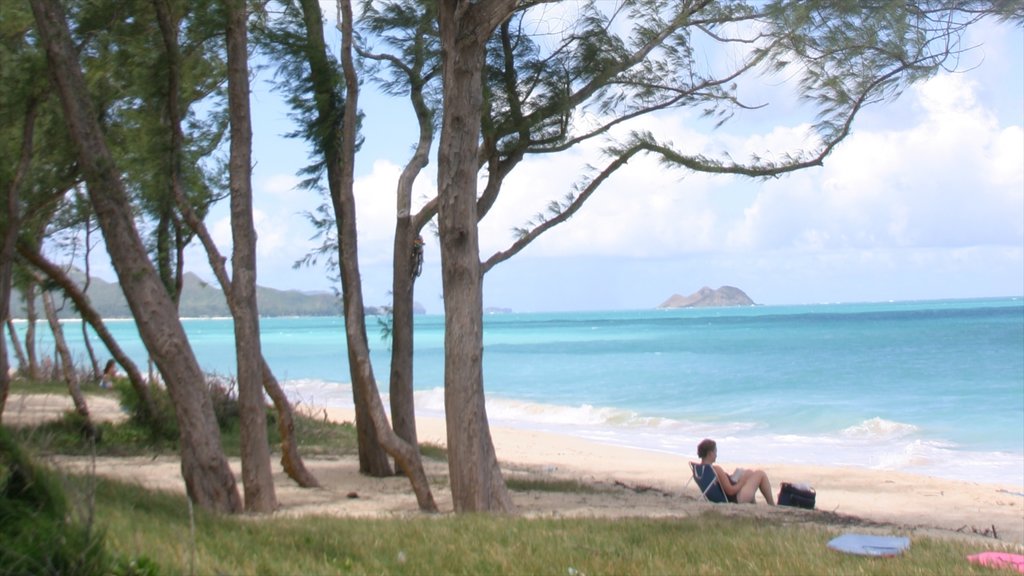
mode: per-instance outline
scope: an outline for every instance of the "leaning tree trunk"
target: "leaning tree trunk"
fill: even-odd
[[[173,302],[151,262],[134,224],[132,206],[97,119],[61,7],[57,0],[30,0],[41,43],[45,48],[51,77],[64,109],[64,115],[88,188],[89,197],[101,227],[106,245],[123,291],[138,326],[141,338],[160,370],[174,405],[180,433],[181,467],[189,497],[200,506],[214,511],[239,512],[243,508],[235,479],[221,448],[220,433],[203,373],[191,348]]]
[[[327,56],[327,50],[323,28],[323,13],[318,0],[300,0],[304,25],[306,30],[304,51],[309,67],[310,82],[313,86],[319,129],[324,132],[322,139],[322,151],[327,169],[328,184],[337,223],[339,243],[339,252],[343,289],[343,304],[348,319],[347,307],[351,305],[352,289],[345,284],[353,281],[352,272],[346,273],[342,243],[343,213],[340,203],[342,180],[340,171],[342,162],[340,137],[336,125],[340,117],[346,126],[351,123],[354,127],[358,121],[355,116],[343,116],[346,112],[341,109],[340,103],[329,95],[337,93],[339,79],[334,65]],[[394,475],[387,453],[382,446],[373,423],[368,399],[361,396],[368,383],[358,380],[366,377],[366,373],[358,369],[358,359],[353,360],[353,342],[349,340],[348,351],[353,400],[355,408],[360,473],[378,477]],[[361,307],[358,312],[358,326],[346,321],[346,337],[350,339],[350,332],[358,340],[359,325],[363,326],[365,340],[365,321]]]
[[[282,456],[280,462],[287,475],[303,488],[320,487],[319,481],[307,470],[299,452],[294,430],[294,416],[291,404],[261,352],[260,360],[263,387],[273,402],[278,415],[278,428],[281,439]],[[232,285],[224,264],[225,260],[216,245],[205,224],[198,218],[178,189],[175,193],[179,208],[189,226],[198,236],[206,251],[208,259],[215,276],[220,284],[229,308],[234,307]]]
[[[294,416],[291,404],[261,352],[260,358],[262,381],[264,389],[273,402],[278,415],[278,428],[281,439],[282,456],[280,462],[287,475],[303,488],[320,487],[319,481],[307,470],[299,452],[294,430]],[[195,214],[183,196],[176,193],[179,208],[189,226],[198,236],[206,251],[210,265],[225,295],[229,308],[234,307],[232,285],[224,264],[224,260],[206,226]]]
[[[26,109],[22,133],[21,150],[17,167],[8,187],[4,191],[6,200],[2,203],[4,228],[0,248],[0,322],[4,322],[13,327],[10,321],[10,304],[14,263],[15,245],[20,224],[19,191],[31,165],[35,123],[37,108],[35,101],[31,101]],[[10,367],[6,339],[0,336],[0,421],[4,411],[10,388]],[[17,342],[15,338],[14,342],[17,351]]]
[[[18,372],[24,374],[28,372],[28,363],[27,358],[12,318],[9,313],[6,323],[6,325],[9,335],[10,342],[18,359]]]
[[[33,280],[29,280],[24,294],[26,310],[25,351],[28,362],[28,378],[34,381],[39,380],[40,376],[40,371],[38,358],[36,352],[36,341],[35,334],[38,317],[36,306],[36,298],[37,288]]]
[[[62,288],[65,296],[71,299],[83,321],[83,325],[90,326],[106,347],[116,361],[125,371],[133,388],[139,399],[145,421],[155,425],[159,422],[156,417],[157,411],[149,386],[138,368],[127,354],[121,348],[86,295],[72,279],[58,266],[48,260],[24,240],[17,242],[18,253],[33,266]]]
[[[234,302],[233,312],[239,393],[242,469],[246,509],[253,512],[269,512],[277,507],[270,461],[266,425],[266,413],[263,398],[261,345],[256,294],[256,237],[253,218],[251,176],[252,131],[249,98],[247,16],[245,0],[228,0],[226,29],[227,41],[229,118],[231,139],[229,164],[231,225],[233,243],[231,297]],[[176,102],[176,93],[170,96]]]
[[[261,355],[261,366],[264,388],[274,404],[278,417],[278,429],[281,440],[282,453],[280,462],[286,474],[302,487],[309,488],[320,487],[319,483],[315,476],[306,468],[299,452],[295,435],[295,428],[293,410],[290,402],[271,370],[265,359]]]
[[[61,363],[62,372],[75,408],[76,413],[83,418],[85,431],[91,439],[96,439],[96,429],[92,422],[87,403],[81,391],[79,380],[76,374],[74,363],[65,339],[62,326],[57,316],[51,293],[44,291],[42,297],[45,312],[54,340],[57,353]]]
[[[173,167],[171,193],[188,227],[198,236],[206,251],[208,260],[225,296],[234,319],[244,312],[237,306],[232,285],[225,267],[225,261],[203,222],[196,214],[185,195],[180,184],[180,151],[184,143],[184,135],[181,130],[181,116],[178,97],[180,78],[180,53],[176,33],[177,28],[167,2],[161,0],[155,3],[169,64],[168,113],[171,132],[171,153],[175,156],[171,163]],[[307,469],[299,454],[294,432],[294,418],[291,405],[263,357],[260,345],[259,352],[259,362],[262,385],[272,400],[278,413],[278,426],[282,449],[281,464],[287,475],[302,487],[318,487],[319,483]],[[178,262],[183,261],[179,252]]]
[[[389,426],[372,369],[367,340],[358,257],[355,201],[353,189],[358,91],[358,82],[352,57],[353,28],[351,0],[338,0],[342,16],[342,60],[346,89],[344,117],[340,155],[333,171],[335,179],[331,188],[336,214],[343,288],[345,322],[350,364],[354,385],[359,387],[371,423],[382,445],[404,471],[411,482],[421,510],[432,512],[437,511],[417,446],[402,441]]]
[[[443,116],[438,158],[438,208],[445,318],[445,402],[451,489],[456,512],[510,511],[513,505],[497,461],[486,413],[483,382],[482,276],[479,253],[476,202],[478,154],[482,103],[482,75],[486,40],[497,25],[510,14],[515,5],[515,0],[481,0],[475,3],[447,0],[439,3],[439,26],[441,38],[443,75]]]

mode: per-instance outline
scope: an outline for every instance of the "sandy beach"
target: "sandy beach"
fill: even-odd
[[[755,462],[730,462],[723,453],[720,463],[724,467],[762,468],[768,473],[776,493],[781,482],[810,483],[817,490],[817,509],[813,511],[767,506],[761,499],[756,505],[718,505],[699,502],[697,488],[689,479],[688,459],[677,455],[610,446],[572,437],[517,429],[491,428],[497,455],[507,478],[522,476],[578,480],[600,488],[594,493],[513,492],[518,514],[533,517],[690,517],[713,510],[719,513],[776,517],[795,522],[813,522],[839,529],[855,525],[859,531],[906,535],[924,534],[977,540],[979,548],[1024,550],[1024,487],[954,480],[855,468],[765,465]],[[359,517],[399,517],[421,514],[405,477],[377,479],[360,476],[355,456],[306,458],[307,466],[324,487],[317,489],[300,489],[286,477],[275,460],[276,489],[280,507],[276,515],[320,514]],[[58,457],[52,463],[73,470],[95,470],[97,474],[136,482],[151,488],[184,492],[178,461],[174,457],[90,458]],[[3,416],[4,425],[18,425],[53,416],[72,407],[70,398],[52,395],[12,395]],[[445,463],[427,462],[435,499],[444,514],[452,512]],[[446,437],[443,420],[420,417],[417,422],[419,441],[445,445]],[[89,410],[97,420],[115,420],[125,417],[113,399],[92,397]],[[340,422],[353,420],[352,410],[327,409],[322,412],[329,419]],[[240,480],[240,462],[232,461],[232,466]]]

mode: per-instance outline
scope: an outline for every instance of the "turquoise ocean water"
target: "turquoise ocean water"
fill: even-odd
[[[485,319],[485,387],[491,426],[521,427],[574,435],[608,443],[694,457],[696,443],[705,436],[718,439],[722,462],[779,463],[850,466],[1017,485],[1024,489],[1024,298],[706,309],[487,315]],[[269,363],[294,400],[332,406],[352,405],[340,318],[263,318],[262,340]],[[416,317],[415,387],[418,414],[443,417],[443,317]],[[230,319],[200,319],[184,321],[200,362],[207,371],[227,375],[235,372]],[[143,368],[146,356],[131,321],[112,321],[110,327],[121,344]],[[375,372],[382,390],[386,391],[388,348],[372,318],[368,318]],[[78,355],[84,359],[80,328],[71,323],[64,329]]]

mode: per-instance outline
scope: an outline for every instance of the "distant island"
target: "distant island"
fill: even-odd
[[[657,307],[660,309],[689,308],[745,306],[756,305],[741,289],[729,286],[723,286],[716,290],[705,286],[698,291],[688,296],[675,294]]]
[[[294,290],[280,290],[257,286],[257,299],[261,317],[306,316],[342,316],[342,305],[340,297],[330,292],[309,292]],[[180,317],[229,317],[230,313],[224,295],[219,286],[208,283],[193,273],[189,272],[184,275],[183,289],[179,310]],[[131,312],[118,284],[98,278],[91,278],[87,293],[93,307],[105,318],[131,318]],[[25,304],[19,291],[12,292],[11,312],[13,318],[26,318]],[[365,306],[366,315],[387,315],[388,309],[383,306]],[[77,315],[71,305],[65,305],[58,314],[63,318],[71,318]],[[71,276],[79,285],[83,284],[84,276],[79,270],[73,270]],[[425,309],[418,303],[414,303],[414,314],[425,314]],[[37,301],[37,312],[42,318],[42,304]]]

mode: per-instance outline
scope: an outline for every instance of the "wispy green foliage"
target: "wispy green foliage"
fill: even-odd
[[[290,115],[296,128],[285,136],[305,140],[310,146],[310,163],[301,172],[306,178],[301,185],[310,189],[322,189],[321,179],[326,169],[325,152],[340,145],[337,140],[344,117],[322,117],[317,103],[328,100],[334,104],[330,108],[339,112],[343,110],[343,92],[344,84],[340,64],[324,41],[324,37],[313,37],[307,33],[304,11],[301,0],[280,0],[267,4],[259,20],[252,28],[253,43],[272,61],[276,90],[283,94],[292,111]],[[311,71],[311,66],[317,66],[320,74],[329,80],[316,84]]]
[[[826,143],[842,137],[848,132],[851,118],[862,106],[895,98],[910,84],[943,70],[955,69],[959,56],[972,47],[963,45],[963,35],[968,26],[987,15],[988,10],[997,10],[1000,3],[935,0],[923,2],[809,2],[787,0],[768,3],[765,10],[765,33],[771,40],[757,49],[757,54],[763,55],[770,70],[777,72],[791,69],[799,75],[801,96],[817,106],[819,117],[816,129]]]

